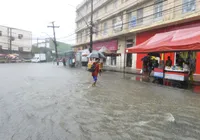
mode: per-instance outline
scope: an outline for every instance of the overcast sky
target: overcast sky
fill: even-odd
[[[69,35],[74,33],[75,29],[75,18],[76,14],[75,11],[75,7],[83,1],[84,0],[1,0],[1,8],[0,25],[8,26],[22,29],[32,31],[33,39],[38,38],[36,37],[44,38],[48,36],[41,32],[45,32],[51,36],[53,35],[52,30],[51,28],[46,28],[48,24],[49,26],[51,21],[55,21],[55,24],[60,26],[60,28],[56,30],[56,34],[57,38],[61,38],[58,40],[70,43],[75,43],[75,35],[71,36],[67,38],[63,38],[61,37],[65,37]],[[73,5],[71,6],[68,5]]]

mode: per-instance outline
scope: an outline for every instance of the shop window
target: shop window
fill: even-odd
[[[141,8],[137,10],[137,24],[142,24],[143,22],[143,8]]]
[[[112,66],[116,66],[116,56],[111,56],[111,64]]]
[[[190,11],[195,11],[196,3],[196,1],[194,0],[183,0],[183,4],[182,7],[183,11],[182,9],[183,13],[192,12]]]
[[[154,18],[157,19],[162,17],[163,15],[163,0],[156,0],[154,10]]]

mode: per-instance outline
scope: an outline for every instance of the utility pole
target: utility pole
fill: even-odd
[[[37,37],[37,49],[39,46],[39,39]]]
[[[90,49],[89,47],[90,54],[92,52],[93,44],[93,0],[91,0],[91,16],[90,29]]]
[[[55,50],[56,56],[57,65],[59,65],[58,58],[57,45],[56,39],[55,28],[59,28],[61,26],[56,26],[54,25],[54,21],[50,23],[52,23],[52,26],[46,26],[49,28],[53,28],[54,40],[53,41],[55,46]]]
[[[13,39],[12,34],[12,28],[9,28],[9,46],[10,44],[9,49],[10,54],[12,54],[12,43]]]

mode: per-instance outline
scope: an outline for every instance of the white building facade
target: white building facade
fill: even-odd
[[[93,20],[94,24],[93,33],[93,49],[98,49],[103,46],[106,47],[112,51],[122,55],[115,58],[109,58],[108,64],[114,66],[118,67],[122,67],[126,66],[135,69],[141,69],[142,65],[141,57],[143,57],[142,55],[132,54],[126,54],[125,49],[132,46],[137,45],[145,41],[157,33],[165,32],[179,27],[183,28],[187,28],[187,26],[196,26],[196,24],[200,24],[200,1],[196,0],[93,0],[94,13],[93,14],[94,19]],[[79,50],[87,48],[89,46],[90,36],[89,27],[90,23],[91,11],[91,0],[84,0],[81,4],[77,6],[76,29],[76,41],[75,50]]]
[[[31,53],[32,45],[32,32],[19,29],[7,27],[5,26],[0,26],[0,53]]]

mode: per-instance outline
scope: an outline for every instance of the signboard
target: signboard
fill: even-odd
[[[137,20],[136,16],[133,16],[131,19],[130,23],[129,24],[130,27],[134,27],[137,26]]]
[[[111,51],[115,51],[118,50],[118,41],[116,40],[112,40],[110,41],[102,42],[98,42],[93,44],[93,50],[97,50],[97,51],[101,49],[102,47],[106,47],[107,49]]]

